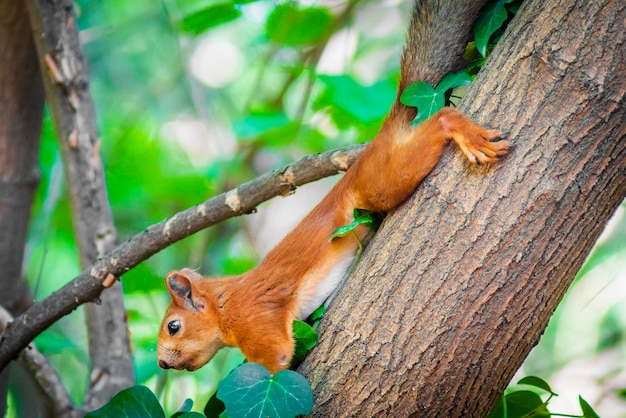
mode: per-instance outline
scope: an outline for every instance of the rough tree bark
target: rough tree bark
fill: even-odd
[[[508,131],[515,147],[511,155],[499,166],[477,173],[449,154],[413,197],[384,223],[322,322],[320,343],[300,368],[311,380],[315,399],[315,416],[369,416],[484,417],[544,330],[547,322],[610,216],[626,195],[626,72],[624,36],[625,2],[617,0],[587,1],[526,1],[462,103],[465,111],[478,123]]]
[[[73,227],[83,268],[88,267],[114,247],[115,241],[115,231],[105,185],[103,168],[99,153],[100,141],[98,134],[94,105],[89,91],[88,80],[79,42],[72,1],[66,0],[56,2],[31,0],[27,2],[47,98],[54,121],[72,208]],[[90,378],[90,387],[85,399],[84,409],[91,410],[102,405],[118,392],[134,383],[134,374],[122,295],[121,283],[117,282],[96,304],[89,304],[85,307],[92,370]]]
[[[44,98],[38,70],[37,57],[31,34],[26,7],[23,3],[7,0],[0,0],[0,84],[0,269],[3,273],[0,277],[0,304],[14,315],[23,312],[29,304],[27,289],[22,279],[22,261],[32,200],[39,180],[38,161],[39,144]],[[9,369],[0,374],[0,415],[4,415],[6,404],[6,387]]]

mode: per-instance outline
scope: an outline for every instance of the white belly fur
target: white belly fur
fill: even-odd
[[[343,280],[354,259],[354,254],[349,254],[345,259],[332,266],[325,277],[321,281],[316,289],[307,289],[301,295],[302,301],[298,317],[298,319],[304,320],[314,311],[323,304]],[[315,277],[310,277],[305,282],[316,283]]]

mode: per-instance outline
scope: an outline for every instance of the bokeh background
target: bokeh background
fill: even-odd
[[[399,72],[399,58],[412,2],[403,0],[361,1],[334,0],[297,2],[189,0],[77,0],[75,5],[97,113],[108,191],[120,242],[162,219],[307,154],[372,140],[394,98]],[[318,202],[336,180],[331,178],[300,188],[292,197],[275,199],[261,206],[257,213],[226,222],[199,233],[160,252],[125,275],[123,281],[138,383],[147,385],[158,394],[170,414],[187,398],[195,399],[200,410],[221,379],[243,358],[235,349],[222,350],[213,362],[195,373],[160,370],[156,363],[156,337],[162,316],[169,301],[162,279],[168,271],[188,266],[215,277],[247,271]],[[546,379],[560,396],[551,401],[553,412],[577,414],[579,393],[604,417],[626,417],[626,219],[623,203],[551,321],[548,329],[521,369],[518,377],[530,374]],[[27,277],[36,301],[44,298],[79,273],[61,161],[49,116],[45,118],[40,158],[42,178],[35,203],[25,258]],[[89,369],[83,315],[80,309],[52,326],[35,340],[38,347],[57,368],[72,397],[80,404],[88,383]],[[8,402],[17,403],[19,388],[14,385]]]

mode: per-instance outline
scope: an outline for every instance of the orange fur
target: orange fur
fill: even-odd
[[[239,276],[217,279],[206,279],[189,269],[171,272],[165,281],[173,300],[166,313],[159,333],[158,356],[160,367],[195,370],[207,363],[220,348],[226,346],[239,347],[249,361],[263,364],[273,373],[288,367],[294,351],[292,320],[307,316],[311,309],[322,303],[337,283],[337,277],[346,271],[357,250],[357,241],[352,236],[328,240],[335,229],[351,222],[354,208],[378,211],[388,211],[403,202],[438,162],[449,141],[453,140],[470,160],[476,163],[493,163],[508,152],[507,141],[490,142],[500,136],[500,131],[485,129],[472,123],[458,110],[444,108],[427,121],[413,128],[408,125],[406,108],[397,102],[381,130],[359,159],[314,210],[267,255],[258,267]],[[360,240],[368,233],[366,227],[358,227],[357,234]]]

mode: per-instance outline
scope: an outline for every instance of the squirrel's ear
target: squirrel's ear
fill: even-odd
[[[166,278],[166,285],[174,303],[179,306],[192,311],[196,311],[203,308],[204,304],[196,298],[195,283],[201,276],[189,269],[184,269],[181,271],[174,271],[168,274]],[[187,274],[190,272],[194,274]]]

